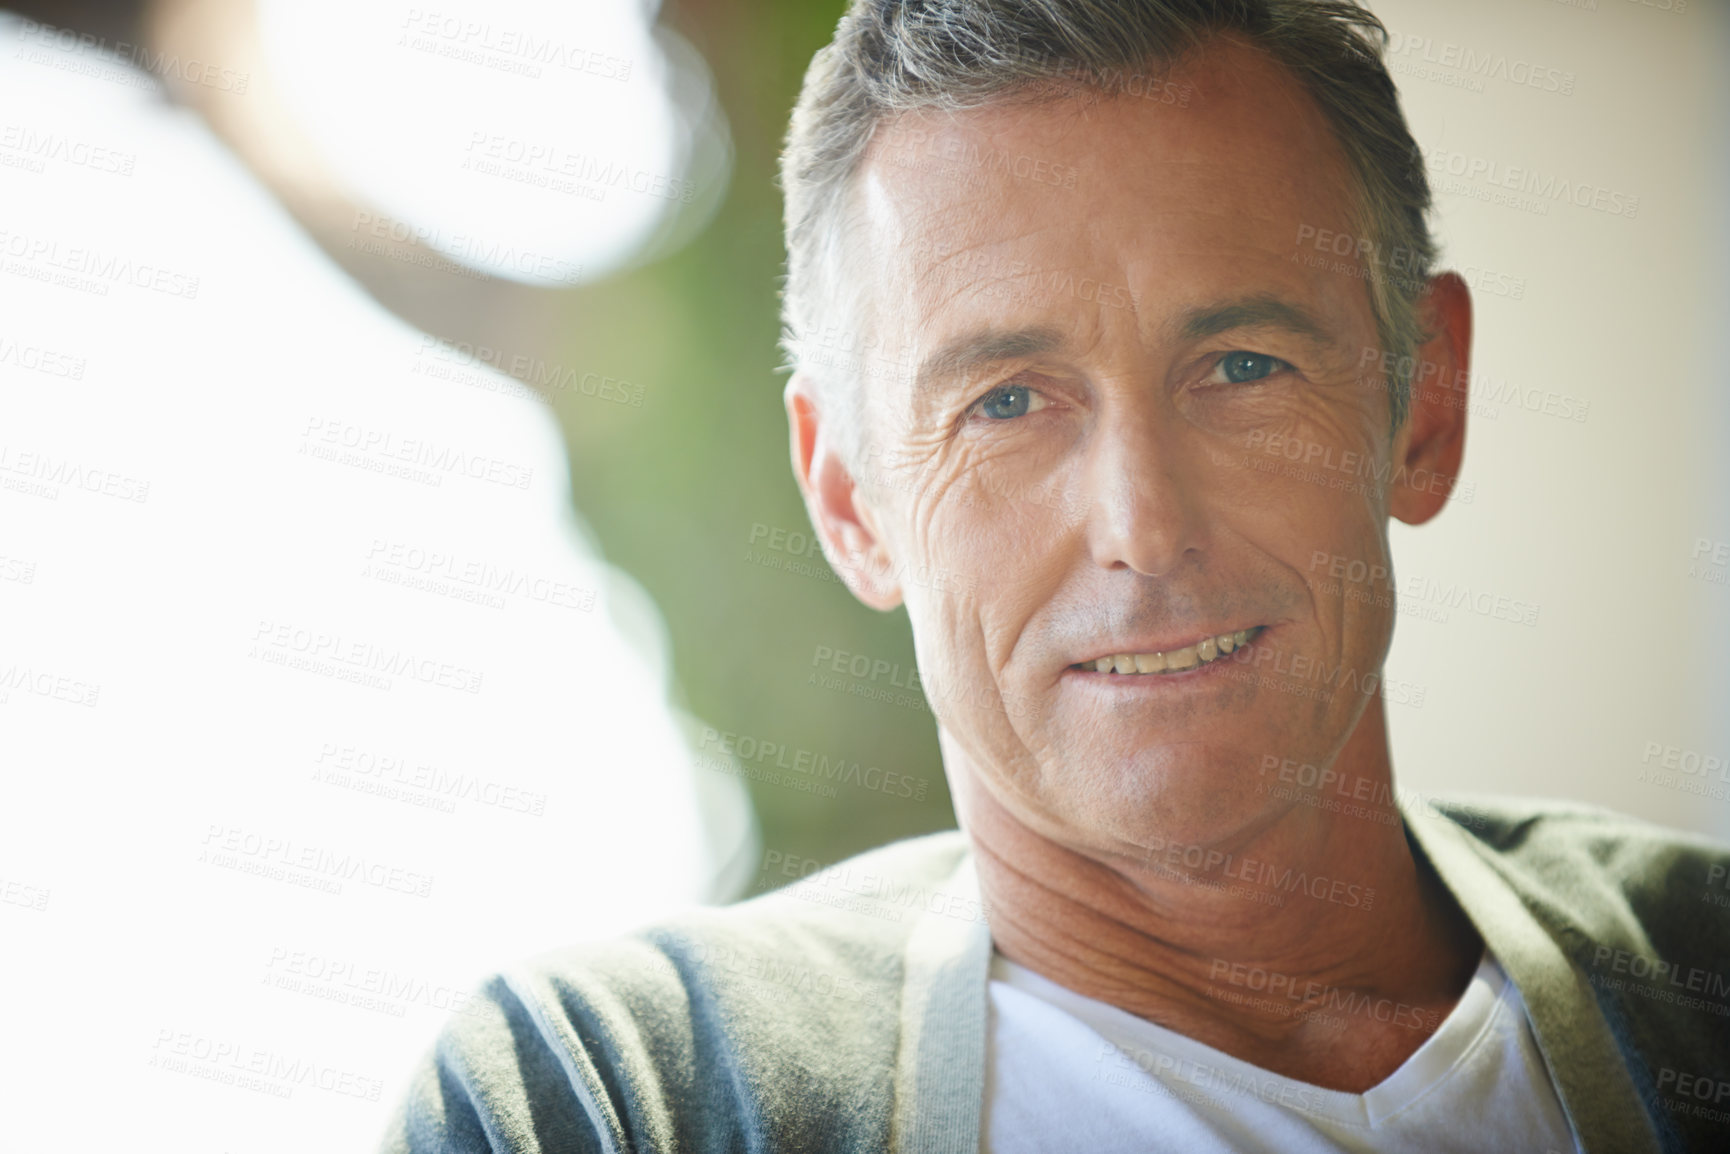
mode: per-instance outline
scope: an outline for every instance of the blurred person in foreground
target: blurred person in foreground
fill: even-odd
[[[451,1025],[386,1142],[392,1150],[1684,1150],[1722,1142],[1722,1117],[1705,1108],[1730,1050],[1730,929],[1699,906],[1730,860],[1722,847],[1587,807],[1505,801],[1416,805],[1393,788],[1381,671],[1394,625],[1388,519],[1425,523],[1458,491],[1473,311],[1462,279],[1433,269],[1425,174],[1380,55],[1381,25],[1355,4],[1290,0],[856,0],[809,70],[783,155],[789,263],[784,305],[795,372],[785,392],[795,474],[831,557],[859,600],[882,611],[906,605],[962,829],[879,848],[768,896],[514,970],[486,988],[487,1016]]]
[[[385,1111],[401,1091],[360,1071],[409,1071],[459,990],[507,956],[628,928],[699,902],[731,884],[728,857],[751,855],[741,797],[691,765],[692,721],[676,704],[649,597],[602,556],[572,500],[568,454],[545,398],[389,312],[336,266],[235,154],[141,63],[262,105],[261,75],[140,36],[126,4],[65,5],[69,28],[6,11],[0,18],[0,580],[0,896],[9,916],[29,896],[44,916],[0,927],[0,987],[0,1030],[6,1149],[126,1149],[172,1131],[174,1148],[216,1150],[247,1133],[246,1149],[332,1150],[357,1128],[355,1109]],[[647,839],[663,839],[654,859],[547,912],[545,890],[522,880],[605,870]],[[101,1002],[101,1029],[115,1044],[96,1047],[76,1010],[117,977],[127,993]],[[69,1068],[106,1087],[104,1111],[77,1110]],[[485,294],[481,274],[446,263],[447,275]],[[485,936],[449,930],[495,917]]]

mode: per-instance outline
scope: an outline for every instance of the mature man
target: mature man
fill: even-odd
[[[1425,177],[1362,9],[1311,0],[857,0],[809,72],[784,155],[789,257],[785,307],[797,370],[786,391],[794,468],[813,520],[856,596],[882,610],[906,604],[963,831],[888,846],[768,897],[541,962],[489,985],[484,1013],[451,1026],[387,1144],[413,1150],[1666,1150],[1714,1148],[1730,1043],[1730,932],[1699,913],[1702,888],[1730,862],[1722,849],[1580,807],[1402,805],[1393,790],[1380,671],[1393,629],[1387,521],[1426,522],[1448,501],[1462,455],[1472,306],[1459,277],[1432,273]]]

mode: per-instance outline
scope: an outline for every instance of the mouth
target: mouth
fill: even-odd
[[[1185,673],[1207,666],[1232,653],[1253,643],[1268,627],[1259,626],[1212,635],[1180,648],[1149,652],[1111,654],[1069,666],[1072,671],[1130,676],[1159,677]]]

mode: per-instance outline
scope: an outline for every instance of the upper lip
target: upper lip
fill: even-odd
[[[1076,660],[1071,664],[1082,665],[1104,658],[1126,655],[1160,653],[1168,653],[1198,644],[1203,641],[1223,635],[1257,628],[1260,623],[1229,625],[1206,631],[1188,633],[1182,639],[1169,641],[1137,639],[1114,648],[1097,650],[1090,655]]]

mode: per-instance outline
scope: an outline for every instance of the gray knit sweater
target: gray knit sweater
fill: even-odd
[[[387,1152],[746,1151],[979,1151],[990,937],[965,837],[952,831],[885,846],[792,887],[727,908],[699,912],[607,944],[561,952],[492,979],[472,1008],[446,1026],[385,1138]],[[1730,1077],[1730,908],[1730,848],[1586,807],[1497,800],[1405,813],[1407,832],[1463,906],[1522,994],[1567,1115],[1590,1154],[1730,1149],[1730,1104],[1700,1091]]]

